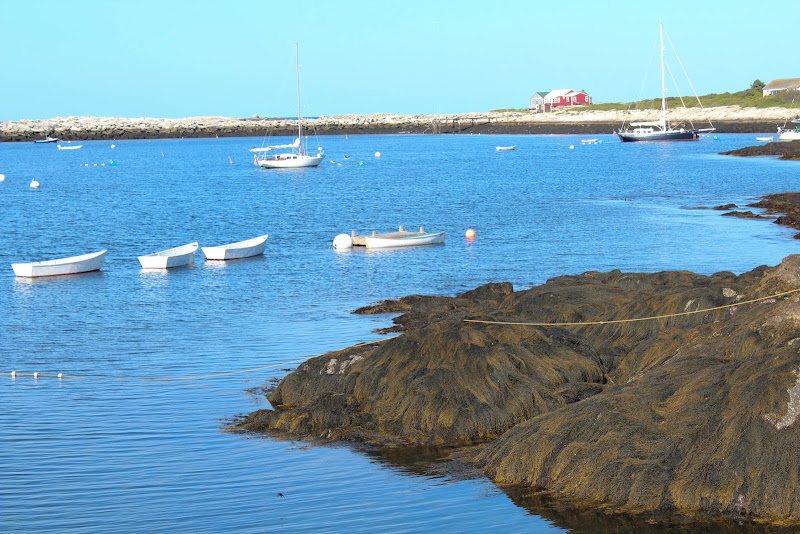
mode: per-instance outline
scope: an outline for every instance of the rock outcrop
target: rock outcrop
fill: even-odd
[[[800,520],[800,292],[800,256],[790,256],[774,268],[761,267],[739,276],[724,271],[707,277],[687,272],[636,273],[594,272],[551,279],[541,286],[514,292],[509,284],[493,284],[453,297],[408,297],[359,311],[403,312],[394,322],[401,335],[380,343],[362,345],[312,358],[287,376],[268,397],[274,409],[251,413],[238,430],[280,432],[311,439],[323,438],[393,445],[432,445],[455,446],[476,444],[474,462],[498,484],[535,488],[628,511],[647,510],[743,514],[768,520]]]
[[[800,141],[786,141],[778,142],[776,141],[760,145],[744,147],[739,149],[720,153],[722,154],[745,157],[762,156],[777,156],[782,160],[800,160]]]

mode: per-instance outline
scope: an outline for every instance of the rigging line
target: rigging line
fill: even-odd
[[[302,358],[300,359],[249,369],[230,372],[204,375],[181,377],[123,377],[99,375],[69,375],[61,373],[57,374],[5,372],[0,374],[0,376],[24,376],[48,378],[109,378],[119,380],[165,381],[176,381],[218,377],[247,373],[301,362],[309,358]]]
[[[799,292],[800,288],[768,296],[730,304],[698,310],[638,318],[609,320],[603,321],[571,322],[541,323],[493,321],[483,320],[465,319],[464,322],[488,324],[531,326],[540,326],[544,327],[555,326],[583,326],[594,325],[615,324],[635,322],[683,316],[714,311],[776,298]]]
[[[57,374],[4,372],[0,376],[27,376],[39,378],[108,378],[120,380],[164,381],[175,381],[190,380],[206,378],[211,378],[241,374],[288,365],[305,361],[310,358],[303,358],[294,360],[255,368],[222,373],[181,377],[119,377],[99,375],[69,375],[61,373]],[[383,342],[398,337],[398,335],[386,338],[360,343],[349,348],[359,347]]]
[[[665,61],[666,66],[669,73],[679,99],[684,109],[686,108],[686,104],[678,86],[677,82],[675,79],[674,74],[668,62]],[[689,117],[689,122],[692,128],[694,128],[693,120]]]
[[[683,65],[677,52],[666,31],[665,30],[665,34],[672,50],[692,90],[692,91],[696,98],[701,109],[704,110],[702,103]],[[709,117],[709,123],[713,128],[713,124]]]

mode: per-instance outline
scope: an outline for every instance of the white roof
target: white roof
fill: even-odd
[[[547,98],[556,98],[569,95],[571,93],[575,93],[577,92],[571,89],[561,89],[559,90],[554,90],[547,94]]]

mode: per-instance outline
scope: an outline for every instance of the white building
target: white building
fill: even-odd
[[[763,88],[763,96],[768,96],[781,91],[792,90],[800,90],[800,78],[796,78],[792,79],[777,79],[772,81]]]

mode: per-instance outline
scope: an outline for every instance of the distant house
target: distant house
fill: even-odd
[[[545,107],[545,100],[548,92],[536,92],[530,100],[529,109],[538,112],[548,111]]]
[[[549,111],[554,107],[582,105],[587,105],[592,103],[592,99],[584,90],[578,91],[570,89],[551,90],[549,93],[536,92],[530,100],[529,109],[540,111]]]
[[[800,90],[800,78],[796,78],[794,79],[777,79],[770,82],[770,83],[763,87],[763,96],[768,96],[781,91],[792,90]]]
[[[548,93],[545,99],[546,104],[550,103],[553,107],[581,105],[591,104],[591,97],[583,90],[577,92],[571,89],[562,89],[560,90],[555,90]]]

